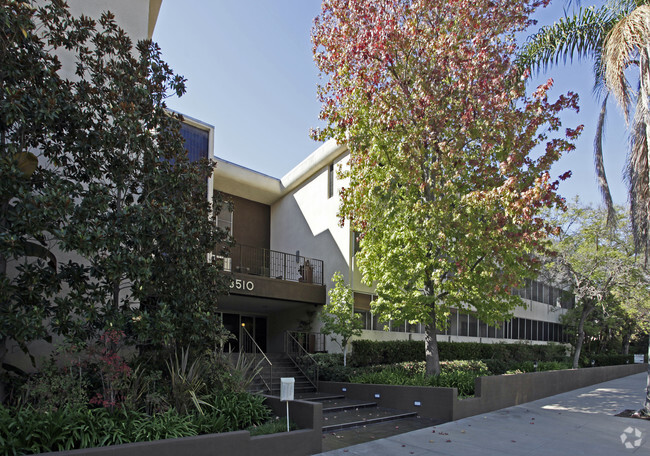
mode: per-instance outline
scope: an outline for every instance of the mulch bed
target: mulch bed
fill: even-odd
[[[627,409],[622,412],[618,414],[614,415],[620,417],[634,418],[636,419],[649,420],[650,422],[650,416],[648,416],[640,415],[638,411],[629,409]]]

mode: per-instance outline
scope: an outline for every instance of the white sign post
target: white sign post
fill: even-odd
[[[644,355],[642,354],[635,354],[634,357],[634,363],[638,363],[640,364],[644,363]]]
[[[291,378],[282,377],[281,380],[280,401],[286,401],[286,409],[287,429],[288,433],[290,429],[289,420],[289,401],[294,399],[294,392],[295,378],[291,377]]]

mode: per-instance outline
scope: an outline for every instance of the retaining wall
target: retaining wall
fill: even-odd
[[[345,394],[348,398],[377,402],[378,406],[417,412],[420,416],[447,421],[455,420],[524,403],[591,385],[642,372],[647,369],[647,364],[629,364],[631,365],[610,366],[510,375],[489,376],[477,378],[475,382],[475,394],[474,398],[458,399],[456,388],[443,388],[346,383],[342,382],[319,382],[319,391],[328,393]]]

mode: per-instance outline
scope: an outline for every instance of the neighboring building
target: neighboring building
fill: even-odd
[[[376,340],[424,340],[424,325],[401,322],[381,322],[371,313],[374,289],[363,283],[355,262],[355,237],[348,225],[341,227],[337,215],[339,204],[338,191],[345,184],[336,177],[338,165],[345,165],[348,155],[347,148],[328,141],[281,179],[276,179],[218,158],[213,178],[214,190],[220,191],[234,206],[233,212],[220,215],[220,223],[230,228],[237,244],[230,258],[225,260],[226,269],[232,271],[235,278],[230,296],[220,298],[219,304],[226,327],[236,335],[242,336],[240,327],[253,328],[250,332],[263,350],[271,352],[283,351],[283,333],[288,330],[317,333],[319,328],[318,313],[327,300],[326,288],[332,286],[331,278],[335,271],[341,271],[354,292],[356,312],[362,315],[365,327],[361,338]],[[492,342],[507,341],[529,341],[533,343],[564,342],[565,338],[558,318],[573,304],[560,290],[530,279],[522,290],[513,290],[522,297],[526,305],[516,309],[512,320],[503,322],[500,328],[490,327],[468,311],[452,312],[447,331],[438,336],[439,340]],[[337,351],[339,346],[315,334],[311,337],[310,349]]]

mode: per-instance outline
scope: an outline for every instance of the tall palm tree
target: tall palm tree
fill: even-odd
[[[650,4],[641,4],[616,23],[606,37],[602,57],[602,66],[605,82],[609,91],[616,99],[622,108],[631,131],[630,148],[625,173],[629,191],[632,222],[637,248],[644,252],[647,261],[650,236],[649,230],[650,212],[650,161],[648,143],[650,136]],[[636,66],[639,72],[636,96],[625,75],[625,69]],[[633,112],[632,121],[629,117]],[[632,100],[637,100],[633,106]]]
[[[574,15],[564,17],[551,26],[544,27],[528,39],[517,60],[522,69],[543,69],[552,64],[557,64],[560,59],[591,58],[594,62],[594,86],[596,94],[603,98],[597,125],[594,147],[595,166],[601,192],[608,211],[608,223],[613,223],[615,213],[603,163],[602,139],[608,99],[611,94],[622,108],[630,131],[630,148],[627,159],[625,173],[628,189],[632,227],[637,251],[643,254],[647,266],[650,254],[650,20],[650,0],[612,0],[600,7],[578,8]],[[637,66],[638,74],[638,86],[633,88],[626,77],[626,70]],[[650,415],[650,370],[649,366],[645,402],[641,414]]]
[[[623,73],[629,66],[638,65],[642,75],[650,75],[637,59],[640,49],[645,49],[650,40],[647,30],[648,24],[643,29],[642,18],[647,17],[650,0],[613,0],[600,7],[577,8],[575,15],[562,17],[553,25],[544,27],[528,38],[519,55],[518,62],[521,67],[537,71],[564,60],[578,58],[591,58],[594,64],[594,91],[602,101],[594,141],[594,161],[600,189],[608,211],[608,222],[614,222],[613,204],[604,168],[602,142],[609,95],[613,95],[623,108],[628,120],[632,105],[633,95]],[[647,144],[648,133],[635,123],[641,113],[633,116],[630,154],[625,175],[628,185],[636,247],[648,257],[649,249],[650,183],[647,178],[648,164],[647,153],[645,161],[634,154],[633,150]],[[647,106],[648,98],[639,96],[635,106]]]

